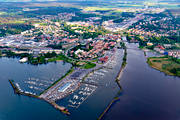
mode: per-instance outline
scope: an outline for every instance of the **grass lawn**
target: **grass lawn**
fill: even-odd
[[[72,68],[68,71],[67,72],[67,73],[60,78],[48,87],[47,89],[40,93],[40,95],[46,92],[47,91],[49,91],[47,90],[56,84],[67,76],[71,74],[74,70],[74,67],[70,67]]]
[[[147,61],[148,64],[152,67],[169,75],[180,76],[180,63],[173,61],[171,58],[167,57],[163,56],[165,57],[149,57]]]
[[[94,68],[96,65],[97,64],[93,63],[87,62],[89,63],[86,64],[81,68],[86,69]]]
[[[70,59],[64,55],[58,55],[58,56],[54,58],[50,58],[49,57],[48,62],[52,62],[59,61],[63,60],[67,62],[72,63],[73,61],[74,60]]]

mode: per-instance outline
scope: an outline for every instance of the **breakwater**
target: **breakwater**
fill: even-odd
[[[103,113],[102,113],[98,119],[99,120],[101,120],[105,114],[105,113],[109,112],[108,111],[114,103],[120,99],[121,98],[117,97],[115,98],[114,98],[106,108]]]
[[[126,46],[122,47],[124,48],[124,52],[123,61],[121,65],[121,67],[116,77],[116,80],[115,80],[120,89],[120,93],[122,90],[122,88],[120,84],[120,79],[122,75],[124,69],[127,63],[126,60],[127,62],[127,50]],[[103,117],[111,107],[113,103],[120,99],[119,97],[115,97],[110,103],[104,111],[100,116],[98,119],[99,120],[101,120]]]
[[[27,96],[35,98],[46,101],[48,103],[58,110],[59,110],[63,113],[69,115],[71,114],[69,113],[68,109],[64,108],[66,107],[60,106],[54,102],[48,101],[42,98],[41,98],[38,96],[34,94],[27,92],[22,91],[17,84],[15,84],[13,80],[9,80],[9,82],[11,85],[15,93],[15,94]]]
[[[121,90],[122,90],[122,88],[120,84],[120,79],[122,75],[124,69],[127,63],[127,49],[125,45],[124,47],[124,52],[123,61],[121,65],[121,67],[117,75],[116,80],[117,83]]]

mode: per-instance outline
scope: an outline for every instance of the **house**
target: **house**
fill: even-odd
[[[180,58],[180,50],[172,50],[174,51],[170,51],[169,50],[168,55],[176,58]]]
[[[170,44],[164,44],[163,46],[166,48],[171,48],[173,46]]]
[[[155,46],[162,50],[166,49],[162,46],[160,45]]]
[[[149,42],[148,41],[147,46],[152,46],[154,44]]]
[[[104,56],[106,57],[99,58],[99,61],[103,63],[107,62],[108,60],[108,56]]]

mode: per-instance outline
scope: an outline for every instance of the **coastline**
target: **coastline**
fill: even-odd
[[[123,73],[124,68],[125,69],[127,62],[126,63],[127,59],[127,49],[128,48],[124,47],[124,54],[123,61],[121,65],[120,69],[118,73],[115,81],[119,87],[120,89],[120,93],[122,90],[122,88],[120,84],[120,79]],[[115,97],[109,104],[103,112],[104,113],[100,113],[102,114],[98,117],[98,120],[101,120],[109,110],[114,103],[120,99],[119,97]]]
[[[13,80],[9,80],[10,83],[13,89],[15,94],[22,95],[34,98],[42,100],[48,103],[58,110],[65,114],[70,115],[70,114],[66,108],[62,106],[57,105],[55,102],[50,102],[36,95],[29,93],[24,92],[19,90],[19,88],[14,84]]]
[[[45,90],[41,93],[40,94],[40,95],[46,92],[51,88],[57,84],[59,83],[57,82],[59,82],[65,78],[69,75],[74,71],[74,67],[72,65],[71,70],[70,68],[68,72],[67,70],[67,73],[60,78],[52,84]]]
[[[74,72],[78,71],[73,69],[75,68],[72,66],[70,70],[63,76],[52,84],[45,90],[41,93],[40,94],[40,95],[36,95],[29,93],[24,92],[20,90],[21,89],[17,87],[15,82],[13,80],[9,80],[10,83],[13,89],[15,94],[27,96],[42,100],[48,103],[55,108],[63,113],[67,115],[70,115],[70,112],[65,107],[61,106],[58,105],[58,103],[57,105],[55,101],[51,101],[45,98],[41,97],[42,94],[49,92],[47,91],[55,87],[57,87],[56,84],[57,86],[59,82],[62,82],[60,81],[66,78]],[[84,76],[82,80],[82,82],[78,82],[78,87],[77,85],[75,89],[74,89],[63,97],[63,98],[69,95],[73,92],[78,89],[83,82],[86,77],[90,74],[96,71],[97,70],[104,68],[104,66],[95,66],[98,68],[93,68],[86,74]]]
[[[39,94],[41,95],[36,95],[28,94],[24,92],[19,92],[18,87],[17,87],[13,84],[11,84],[14,89],[15,93],[20,94],[18,95],[23,95],[35,98],[40,99],[47,102],[48,103],[58,110],[67,115],[70,115],[69,110],[62,106],[58,106],[60,105],[56,104],[56,100],[62,99],[63,98],[69,95],[73,92],[77,90],[84,81],[87,76],[88,78],[88,75],[100,69],[106,68],[107,66],[103,64],[101,65],[96,65],[96,67],[89,69],[90,70],[84,69],[86,72],[80,76],[78,76],[82,79],[79,81],[77,79],[76,83],[76,87],[73,88],[73,90],[65,92],[61,97],[60,95],[60,98],[51,99],[50,100],[48,96],[51,95],[53,95],[62,84],[61,83],[65,82],[65,81],[70,79],[70,75],[71,75],[76,72],[80,70],[81,70],[81,68],[77,69],[74,69],[73,65],[70,70],[63,76],[52,84],[45,90],[41,93]],[[109,60],[110,62],[111,60],[112,59],[114,55],[112,55]],[[120,86],[120,82],[119,85],[117,81],[117,83],[119,87]],[[16,87],[13,87],[14,86]]]
[[[146,62],[149,66],[150,67],[163,73],[166,75],[178,77],[180,77],[180,75],[179,74],[175,74],[171,72],[167,69],[163,69],[162,67],[164,64],[161,65],[159,62],[160,65],[156,65],[158,64],[154,62],[158,61],[156,62],[158,62],[162,61],[160,62],[163,62],[163,59],[169,59],[165,57],[148,57]],[[155,61],[153,61],[154,59]]]

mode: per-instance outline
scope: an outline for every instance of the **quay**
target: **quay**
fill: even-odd
[[[121,67],[117,75],[116,80],[116,81],[120,87],[120,82],[119,84],[120,80],[120,79],[122,75],[124,69],[127,63],[127,48],[125,46],[124,50],[124,54],[123,61],[121,65]]]
[[[63,107],[64,106],[60,106],[55,102],[69,95],[79,88],[81,84],[85,82],[85,78],[88,77],[89,74],[94,73],[94,72],[103,68],[106,68],[108,64],[104,63],[106,64],[96,64],[96,67],[88,69],[76,68],[72,67],[68,72],[59,79],[56,81],[39,95],[36,95],[36,94],[21,90],[18,84],[11,80],[9,80],[9,81],[15,92],[16,93],[18,94],[27,96],[40,99],[45,101],[51,105],[58,110],[67,115],[71,115],[70,114],[67,108]],[[118,55],[116,54],[110,54],[110,59],[107,61],[109,62],[114,59],[114,55]],[[90,84],[95,86],[99,86],[97,85],[92,83],[87,83],[85,84]],[[117,53],[115,49],[114,53]]]
[[[126,64],[127,54],[127,49],[125,46],[124,50],[124,54],[123,61],[121,65],[120,69],[116,77],[116,82],[118,85],[120,89],[120,93],[122,90],[122,88],[120,84],[120,79],[122,75],[124,69],[127,63]],[[120,98],[119,97],[115,97],[106,108],[103,113],[99,116],[98,120],[101,120],[111,107],[116,101],[120,100]]]
[[[70,115],[70,111],[69,113],[68,109],[64,108],[66,107],[60,106],[54,102],[51,102],[41,98],[39,96],[29,93],[24,92],[20,90],[19,89],[17,85],[13,83],[15,82],[13,80],[9,80],[10,83],[15,93],[21,95],[27,96],[40,99],[40,100],[44,100],[50,104],[51,105],[58,110],[59,110],[63,113],[67,115]]]
[[[26,92],[21,91],[16,84],[15,85],[13,80],[9,80],[10,83],[13,88],[15,93],[21,95],[32,97],[37,98],[39,97],[37,95]]]

